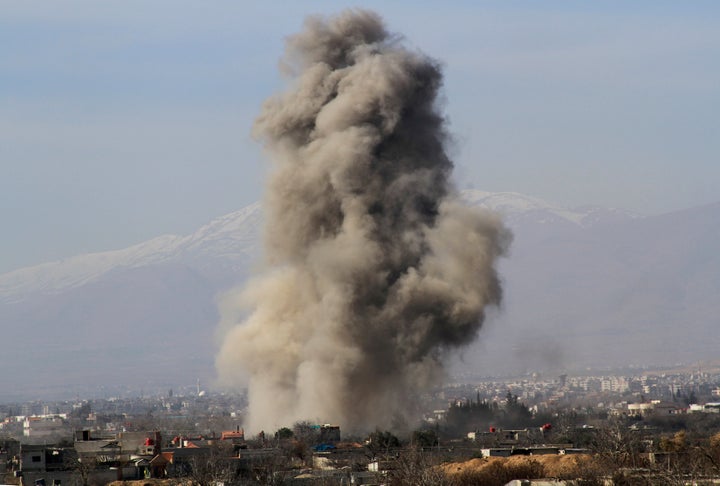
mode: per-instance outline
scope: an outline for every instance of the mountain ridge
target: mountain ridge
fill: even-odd
[[[500,210],[515,236],[509,257],[497,263],[505,287],[503,308],[491,310],[477,340],[465,347],[463,367],[488,373],[593,366],[637,364],[670,364],[713,358],[720,343],[720,300],[720,254],[720,203],[658,215],[642,217],[629,212],[599,208],[565,209],[523,195],[470,191],[463,194],[470,203]],[[218,297],[232,287],[245,285],[261,257],[262,214],[259,202],[215,219],[187,236],[162,236],[125,249],[36,266],[0,275],[0,313],[4,342],[11,343],[0,356],[0,366],[14,371],[0,376],[0,387],[7,396],[26,397],[59,390],[51,370],[61,372],[68,393],[76,394],[112,383],[158,386],[213,380],[219,318]]]
[[[256,202],[238,210],[215,218],[189,235],[162,235],[123,249],[89,253],[18,269],[0,275],[0,302],[10,302],[21,300],[23,296],[34,292],[55,293],[92,282],[114,268],[121,267],[134,268],[150,264],[155,264],[175,258],[186,259],[197,257],[197,253],[219,258],[250,258],[259,254],[258,249],[262,216],[260,203]],[[636,214],[622,210],[608,210],[589,206],[582,210],[563,208],[533,197],[511,192],[494,193],[476,190],[466,190],[461,193],[463,199],[471,204],[495,211],[503,215],[511,226],[517,218],[535,218],[539,224],[546,223],[549,217],[584,227],[588,227],[608,219],[606,215],[611,213],[617,218],[638,218]]]
[[[212,255],[216,257],[243,256],[258,243],[252,231],[253,225],[259,227],[259,203],[254,203],[241,209],[214,219],[194,232],[186,236],[170,235],[162,235],[129,247],[121,249],[83,254],[60,260],[22,268],[0,275],[0,301],[12,302],[24,294],[36,291],[51,293],[81,286],[90,282],[116,267],[136,268],[144,265],[160,263],[179,256],[192,256],[192,252],[203,252],[203,242],[212,239],[217,243],[225,241],[225,252]],[[239,250],[240,255],[233,255],[233,251],[238,251],[236,243],[245,243],[246,248]],[[250,231],[243,231],[242,224],[247,222],[251,223]],[[239,235],[232,235],[232,229],[241,231]],[[213,248],[218,251],[218,243]]]

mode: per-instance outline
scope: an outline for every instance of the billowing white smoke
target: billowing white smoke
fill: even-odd
[[[266,269],[243,290],[224,299],[221,325],[226,331],[217,364],[221,379],[231,382],[245,376],[249,381],[250,408],[247,426],[254,430],[271,430],[305,419],[338,423],[347,429],[386,427],[395,416],[404,414],[408,398],[432,385],[443,376],[443,360],[453,349],[473,341],[482,323],[485,306],[500,303],[501,289],[494,265],[512,238],[496,216],[463,206],[448,180],[453,166],[445,152],[444,120],[435,103],[443,79],[437,62],[405,47],[397,37],[389,34],[376,13],[353,9],[331,19],[308,18],[303,32],[288,39],[285,66],[298,78],[290,91],[267,101],[256,123],[256,135],[264,141],[275,166],[266,191]],[[238,323],[243,308],[248,318]]]

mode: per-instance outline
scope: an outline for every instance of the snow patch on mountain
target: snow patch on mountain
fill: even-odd
[[[161,236],[125,249],[80,255],[62,260],[16,270],[0,276],[0,302],[14,302],[34,293],[52,294],[79,287],[95,281],[112,270],[137,268],[149,265],[171,262],[184,264],[190,267],[202,266],[209,261],[238,262],[248,261],[260,254],[260,240],[262,220],[261,203],[255,203],[239,210],[217,218],[190,235],[185,236],[169,235]],[[561,223],[584,228],[607,221],[611,222],[636,217],[627,211],[590,207],[574,209],[564,208],[534,197],[512,192],[493,193],[477,190],[462,191],[462,196],[469,204],[483,207],[501,214],[512,228],[530,223],[546,226]]]
[[[26,295],[37,292],[48,294],[58,293],[87,284],[96,280],[112,270],[120,268],[134,268],[171,261],[188,261],[202,257],[215,258],[246,258],[256,250],[261,220],[261,212],[260,203],[255,203],[237,211],[215,219],[189,236],[166,235],[157,237],[150,240],[124,249],[87,254],[16,270],[0,275],[0,302],[7,303],[22,300]]]
[[[478,190],[467,190],[462,192],[463,199],[474,205],[480,206],[500,213],[511,226],[519,220],[526,221],[531,218],[535,223],[542,224],[556,223],[562,221],[582,227],[588,227],[602,223],[638,218],[641,215],[620,209],[610,209],[593,206],[586,206],[575,208],[566,208],[548,202],[538,198],[514,192],[489,192]]]

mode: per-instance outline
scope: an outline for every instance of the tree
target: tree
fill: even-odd
[[[673,453],[685,452],[687,448],[687,443],[686,432],[683,430],[676,433],[671,437],[662,437],[660,441],[660,449],[665,452],[675,452]]]
[[[279,440],[286,440],[290,439],[294,437],[294,434],[292,430],[286,427],[281,427],[275,434],[275,438]]]
[[[641,453],[646,452],[646,446],[637,430],[631,430],[623,420],[610,420],[605,426],[597,428],[591,447],[597,455],[601,465],[606,468],[607,473],[610,474],[624,468],[634,469],[641,468],[646,468],[650,466],[648,458]]]
[[[486,401],[481,401],[478,395],[477,401],[465,401],[451,405],[446,415],[446,425],[452,435],[464,435],[467,431],[485,429],[496,421],[498,409],[495,403],[491,404]]]
[[[290,467],[287,457],[277,454],[268,454],[268,455],[255,459],[250,470],[251,484],[255,485],[257,484],[265,486],[278,486],[284,483],[285,479],[281,471],[286,470]]]
[[[448,486],[451,484],[450,480],[438,464],[433,463],[431,455],[417,448],[411,448],[403,451],[398,455],[394,469],[388,472],[389,486]]]
[[[527,425],[527,423],[532,417],[532,413],[526,405],[519,401],[519,397],[508,391],[506,397],[506,408],[505,406],[506,416],[505,420],[510,424],[515,425]]]
[[[412,444],[423,449],[428,449],[433,447],[439,444],[437,433],[431,429],[426,429],[424,430],[417,430],[413,432],[412,439]]]
[[[309,446],[314,445],[314,443],[318,437],[318,435],[315,429],[311,423],[307,421],[299,421],[294,424],[292,429],[293,435],[297,440],[305,443]]]
[[[716,474],[720,473],[720,431],[709,438],[705,447],[701,446],[700,451],[702,455],[708,464],[706,468],[708,473]]]
[[[67,447],[56,450],[63,464],[63,469],[75,471],[74,472],[78,475],[80,484],[83,486],[88,486],[91,482],[92,473],[97,470],[99,465],[96,456],[91,454],[85,454],[81,456],[73,447]]]
[[[373,456],[375,456],[382,452],[387,453],[392,449],[399,448],[401,444],[398,438],[389,431],[381,431],[377,429],[369,435],[367,442],[367,447]]]
[[[189,469],[187,476],[196,486],[214,486],[219,483],[229,484],[237,477],[236,463],[233,457],[233,448],[232,444],[220,442],[211,445],[201,452],[191,458],[188,463]]]

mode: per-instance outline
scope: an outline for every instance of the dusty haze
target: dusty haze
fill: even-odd
[[[273,165],[265,196],[266,232],[265,267],[246,289],[226,295],[221,304],[223,340],[217,363],[220,378],[227,383],[248,383],[250,400],[248,429],[271,431],[299,420],[332,422],[352,431],[385,426],[408,412],[407,400],[442,378],[445,357],[475,338],[483,320],[485,307],[501,302],[501,286],[494,264],[512,238],[496,216],[463,206],[448,180],[453,166],[445,151],[446,134],[443,117],[436,104],[443,77],[437,62],[404,46],[400,38],[388,32],[378,14],[354,9],[328,19],[313,17],[306,20],[303,32],[288,38],[282,69],[293,79],[290,91],[267,100],[255,126],[255,133],[265,144]]]

